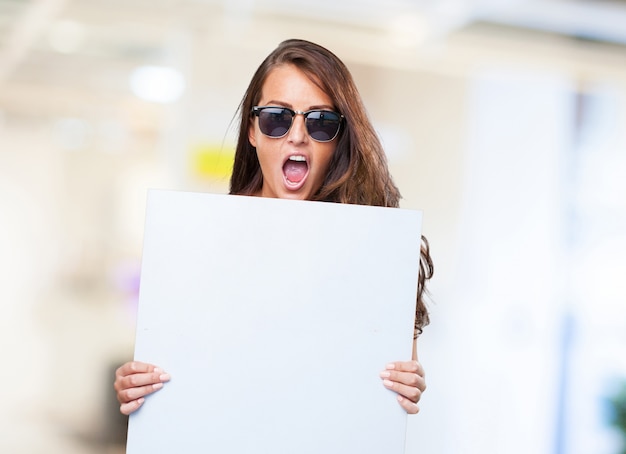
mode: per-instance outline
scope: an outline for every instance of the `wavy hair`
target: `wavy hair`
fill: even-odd
[[[249,143],[248,130],[252,120],[251,109],[261,100],[263,84],[271,70],[282,65],[294,65],[331,98],[335,109],[345,117],[337,140],[337,146],[331,159],[328,172],[321,186],[311,199],[318,201],[390,207],[399,207],[400,193],[389,173],[386,156],[381,143],[368,117],[362,100],[351,74],[343,62],[333,53],[321,46],[304,40],[292,39],[283,42],[263,61],[256,71],[246,91],[239,107],[240,123],[233,170],[230,182],[230,194],[253,195],[260,191],[263,184],[263,177],[255,148]],[[428,241],[422,236],[415,322],[416,337],[430,321],[424,299],[426,281],[432,277],[434,269],[430,254]]]

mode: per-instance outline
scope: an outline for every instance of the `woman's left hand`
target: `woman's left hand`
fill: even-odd
[[[387,364],[386,369],[379,374],[383,381],[383,385],[387,388],[397,393],[397,398],[399,403],[405,410],[408,414],[415,414],[419,412],[419,408],[417,404],[426,388],[425,376],[424,369],[418,361],[410,361],[400,362],[400,361]]]

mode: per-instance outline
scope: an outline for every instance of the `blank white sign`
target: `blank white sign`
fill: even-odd
[[[158,365],[173,376],[163,389],[148,397],[142,408],[129,418],[127,454],[154,453],[285,454],[404,453],[407,415],[378,376],[388,362],[411,359],[421,228],[421,211],[328,203],[166,191],[150,191],[148,196],[135,353],[135,359]]]

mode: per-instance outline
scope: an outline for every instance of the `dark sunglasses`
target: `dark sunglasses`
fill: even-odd
[[[256,106],[252,108],[252,114],[259,118],[259,129],[265,135],[272,138],[280,138],[285,136],[291,128],[294,119],[296,115],[303,115],[308,133],[312,139],[318,142],[328,142],[333,140],[338,134],[344,117],[340,114],[329,110],[310,110],[305,112],[293,110],[285,107],[267,106]]]

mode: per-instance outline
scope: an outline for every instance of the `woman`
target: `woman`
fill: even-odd
[[[230,188],[230,194],[394,207],[398,207],[400,195],[390,176],[382,146],[368,118],[359,94],[349,71],[337,57],[325,48],[304,40],[289,40],[282,43],[262,63],[253,77],[240,106],[241,121]],[[416,338],[429,320],[423,299],[425,281],[432,276],[433,268],[426,239],[422,236],[422,242],[412,361],[391,362],[380,374],[384,386],[396,392],[399,404],[410,414],[417,413],[420,396],[426,388],[423,369],[417,360]],[[124,364],[116,372],[115,387],[122,414],[131,414],[143,404],[145,396],[163,387],[171,377],[153,365],[135,361]]]

